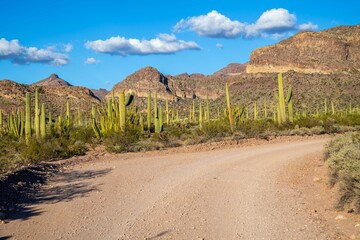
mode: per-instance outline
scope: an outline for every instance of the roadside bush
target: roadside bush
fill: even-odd
[[[139,129],[134,127],[135,128],[133,128],[128,127],[125,132],[115,133],[117,132],[110,133],[104,136],[103,141],[103,143],[108,151],[116,153],[127,152],[131,152],[136,150],[135,146],[136,144],[140,139],[141,133]]]
[[[325,152],[330,173],[330,183],[332,186],[338,183],[340,196],[338,203],[338,207],[342,209],[345,208],[353,208],[355,211],[360,212],[360,133],[347,133],[341,136],[337,136],[326,145]]]

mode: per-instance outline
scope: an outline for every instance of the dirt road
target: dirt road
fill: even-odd
[[[30,206],[14,220],[0,226],[1,235],[5,238],[22,239],[332,239],[331,231],[311,217],[309,213],[302,210],[299,200],[299,192],[288,186],[284,174],[284,166],[293,163],[298,164],[312,156],[320,154],[327,139],[315,139],[292,142],[269,144],[265,145],[199,152],[164,153],[159,156],[145,153],[114,155],[107,154],[96,161],[77,165],[52,178]]]

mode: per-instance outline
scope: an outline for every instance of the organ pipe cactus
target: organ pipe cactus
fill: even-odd
[[[226,85],[226,96],[227,108],[229,121],[231,130],[233,131],[234,129],[234,123],[231,107],[229,92],[227,82]]]
[[[31,137],[31,98],[30,93],[26,93],[26,102],[25,119],[25,138],[27,143],[28,143]]]

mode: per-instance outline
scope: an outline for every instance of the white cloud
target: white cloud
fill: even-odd
[[[69,63],[69,59],[67,55],[61,52],[57,52],[51,47],[44,49],[39,49],[35,47],[25,47],[21,45],[17,39],[8,41],[4,38],[0,38],[0,59],[8,59],[15,63],[20,65],[34,63],[41,63],[59,66],[60,65],[65,65]]]
[[[64,51],[68,53],[72,51],[73,49],[73,45],[69,43],[67,44],[65,44],[64,47]]]
[[[293,30],[295,28],[296,24],[296,17],[294,14],[290,14],[287,9],[280,8],[278,9],[272,9],[265,12],[260,16],[255,25],[257,29],[265,32],[274,33],[281,33],[289,30]]]
[[[96,64],[100,63],[100,61],[95,59],[96,58],[91,57],[89,58],[87,58],[84,63],[86,64],[93,65],[91,64]]]
[[[215,46],[220,49],[223,49],[224,48],[223,44],[219,43],[218,42]]]
[[[310,22],[307,23],[303,24],[300,24],[298,27],[298,29],[301,31],[313,31],[317,29],[318,27],[319,26]]]
[[[179,32],[183,30],[189,29],[190,31],[194,31],[201,36],[216,37],[234,38],[240,36],[245,30],[245,24],[238,21],[233,21],[230,19],[214,10],[205,15],[200,16],[187,18],[186,20],[183,19],[175,25],[173,29],[175,32]]]
[[[200,48],[197,43],[191,41],[187,42],[182,40],[177,40],[174,34],[159,34],[156,38],[149,40],[141,40],[132,38],[128,39],[119,36],[110,38],[105,40],[89,41],[85,43],[85,47],[94,51],[107,54],[124,56],[133,55],[139,55],[162,54],[170,54],[178,52],[184,50],[199,50]]]
[[[196,16],[185,19],[181,19],[173,28],[173,32],[190,31],[195,31],[198,35],[216,38],[241,38],[268,37],[277,38],[286,32],[300,30],[315,30],[318,26],[311,23],[297,25],[296,14],[290,14],[288,10],[281,8],[278,9],[273,9],[265,11],[258,19],[255,23],[243,23],[239,21],[231,19],[214,10],[205,15]]]

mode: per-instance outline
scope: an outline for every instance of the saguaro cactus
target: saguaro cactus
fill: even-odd
[[[282,123],[286,122],[286,117],[285,100],[284,95],[283,84],[282,73],[279,73],[278,76],[278,98],[279,112],[279,116],[280,122],[278,123]]]
[[[151,127],[151,94],[149,91],[147,101],[147,127],[149,131]]]
[[[201,130],[203,127],[203,114],[202,105],[200,101],[199,110],[199,126]]]
[[[134,95],[132,93],[128,93],[125,99],[125,94],[123,90],[119,92],[119,111],[120,123],[120,127],[121,131],[125,131],[126,119],[126,107],[127,107],[131,104],[134,99]]]
[[[229,121],[231,130],[233,131],[234,129],[234,122],[231,108],[230,99],[228,87],[227,82],[226,84],[226,96],[227,108]]]
[[[68,128],[71,126],[71,120],[70,109],[70,105],[69,100],[67,100],[66,105],[66,124]]]
[[[25,138],[27,143],[28,143],[31,137],[31,98],[30,93],[26,93],[26,104],[25,121]]]
[[[42,104],[41,113],[40,129],[41,131],[41,137],[44,138],[46,137],[46,120],[45,105],[44,103]]]
[[[34,125],[35,131],[35,135],[38,139],[40,136],[40,114],[39,110],[40,112],[39,105],[39,95],[38,90],[36,87],[35,94],[35,110]]]
[[[288,106],[288,118],[290,122],[293,122],[294,119],[293,114],[293,102],[292,100],[293,96],[293,92],[291,86],[290,86],[288,90],[287,96],[285,100],[287,102]]]

